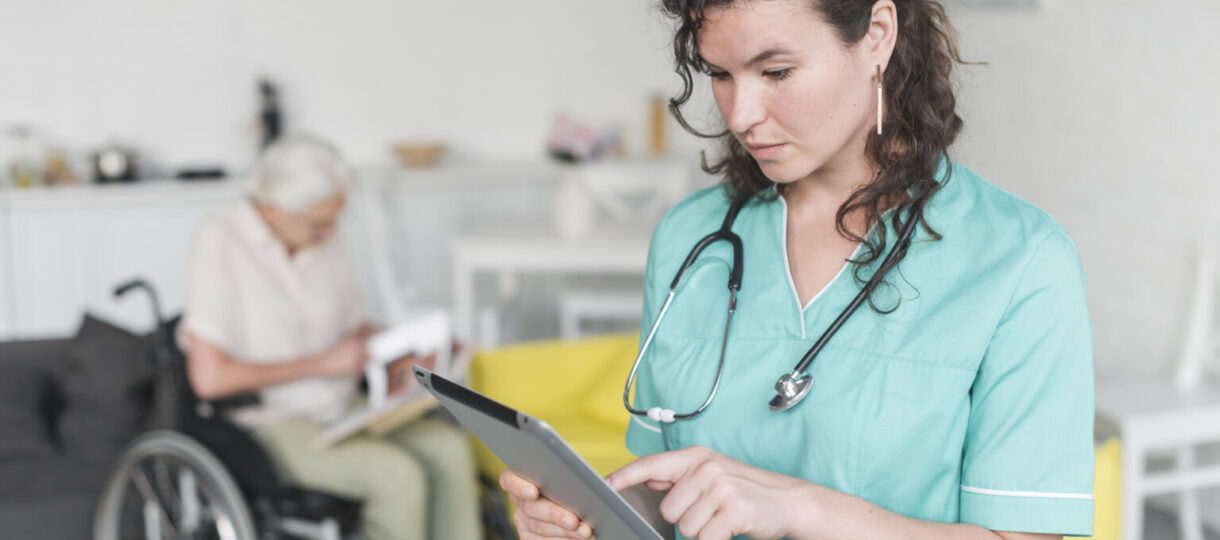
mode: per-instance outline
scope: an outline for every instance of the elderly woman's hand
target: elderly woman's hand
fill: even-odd
[[[389,383],[388,390],[388,395],[394,395],[403,392],[417,384],[410,368],[417,365],[430,370],[434,370],[438,356],[435,352],[426,356],[420,356],[412,354],[403,357],[388,365],[387,370]]]
[[[317,359],[317,370],[319,375],[330,376],[349,375],[361,373],[367,363],[369,358],[364,339],[358,336],[353,336],[345,339],[321,355]]]
[[[521,540],[578,539],[592,538],[592,529],[590,525],[580,520],[578,516],[540,495],[538,487],[510,470],[506,470],[499,478],[499,484],[509,496],[515,508],[513,518]]]

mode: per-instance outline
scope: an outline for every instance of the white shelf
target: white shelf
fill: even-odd
[[[9,210],[67,209],[86,205],[90,207],[164,206],[187,202],[230,200],[244,192],[245,182],[233,179],[206,181],[149,180],[127,183],[105,184],[89,184],[0,190],[0,211]]]

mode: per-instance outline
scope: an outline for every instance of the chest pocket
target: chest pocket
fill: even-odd
[[[975,375],[974,370],[930,362],[914,361],[887,357],[866,384],[871,388],[871,407],[860,433],[860,469],[856,476],[861,496],[889,510],[923,519],[937,520],[956,519],[960,484],[961,457],[970,408],[970,391]]]

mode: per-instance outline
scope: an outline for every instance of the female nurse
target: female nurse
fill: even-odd
[[[658,511],[685,538],[827,539],[844,538],[1026,539],[1090,534],[1092,526],[1092,345],[1083,274],[1074,242],[1050,216],[947,159],[947,150],[960,130],[949,70],[960,59],[942,6],[931,0],[664,0],[663,8],[679,22],[673,46],[686,89],[671,102],[675,114],[691,94],[693,70],[707,74],[724,125],[723,154],[708,170],[723,176],[722,185],[696,193],[675,207],[656,229],[651,245],[646,282],[643,349],[634,386],[633,409],[655,413],[633,416],[626,443],[640,458],[607,477],[618,491],[640,485],[665,493]],[[597,531],[510,471],[500,479],[518,509],[514,517],[522,538],[587,538]],[[806,399],[781,412],[769,407],[778,379],[795,365],[862,289],[865,299],[802,372],[810,376]],[[672,282],[696,242],[726,224],[741,238],[741,285],[727,332],[733,245],[722,241],[706,247],[684,273],[666,310]],[[695,415],[717,381],[722,344],[725,348],[719,387],[705,409]],[[909,246],[897,241],[915,219]]]

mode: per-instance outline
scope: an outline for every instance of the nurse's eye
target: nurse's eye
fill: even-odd
[[[720,81],[729,80],[730,76],[728,72],[722,71],[718,71],[708,70],[707,72],[708,76],[714,80]]]
[[[781,81],[787,78],[791,74],[792,68],[786,68],[784,69],[764,71],[763,74],[766,77],[776,81]]]

